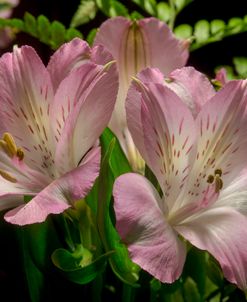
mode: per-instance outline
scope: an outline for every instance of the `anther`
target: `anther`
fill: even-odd
[[[6,154],[7,152],[8,156],[12,156],[11,155],[9,151],[8,146],[6,142],[7,141],[1,140],[0,141],[0,146],[5,152]]]
[[[220,178],[222,175],[222,170],[220,169],[216,169],[214,172],[215,176],[218,175]]]
[[[219,177],[221,176],[216,175],[215,178],[215,192],[218,193],[223,187],[223,182],[221,178]]]
[[[16,154],[19,159],[19,160],[23,160],[24,156],[24,152],[21,148],[17,148],[17,153]]]
[[[11,134],[6,132],[6,133],[3,134],[3,138],[0,141],[0,146],[5,152],[8,156],[12,158],[15,156],[16,156],[20,159],[18,160],[23,160],[24,156],[24,150],[23,152],[22,148],[18,147],[17,146],[14,140],[14,139]]]
[[[4,179],[13,183],[16,183],[17,182],[16,178],[12,177],[11,175],[6,172],[2,170],[0,170],[0,177],[1,175]]]
[[[211,184],[214,182],[214,176],[213,175],[209,175],[207,179],[207,182]]]
[[[3,141],[5,141],[7,145],[8,150],[11,155],[12,156],[16,155],[17,151],[17,147],[13,138],[11,134],[7,133],[4,133],[3,137]]]

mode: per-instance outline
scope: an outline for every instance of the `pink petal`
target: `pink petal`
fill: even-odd
[[[25,160],[30,167],[37,170],[42,170],[45,174],[48,170],[44,166],[44,158],[46,158],[45,163],[54,167],[51,158],[54,152],[54,138],[50,128],[50,123],[48,115],[50,103],[53,101],[53,90],[50,77],[45,67],[32,47],[24,46],[19,49],[15,48],[13,53],[8,53],[2,56],[0,60],[0,88],[1,92],[0,99],[1,104],[0,121],[0,136],[5,132],[10,132],[14,138],[17,145],[23,149],[25,153]]]
[[[86,195],[92,187],[95,180],[99,173],[100,157],[100,149],[97,148],[92,150],[90,154],[82,161],[81,165],[70,172],[55,180],[36,196],[27,204],[14,209],[5,214],[5,220],[13,224],[24,225],[36,223],[45,221],[45,220],[49,214],[59,214],[68,208],[76,201],[86,196]]]
[[[162,210],[163,205],[158,193],[149,181],[142,176],[137,174],[129,173],[121,176],[117,179],[114,185],[114,206],[117,222],[116,227],[123,241],[127,244],[131,259],[156,278],[163,282],[172,283],[181,275],[185,259],[186,251],[184,244],[178,238],[176,233],[167,222],[164,214]]]
[[[217,207],[225,206],[226,207],[232,207],[234,208],[241,213],[245,215],[247,215],[247,202],[246,204],[247,196],[247,170],[245,169],[241,171],[240,175],[233,180],[227,187],[223,188],[217,201],[214,206]]]
[[[222,208],[213,209],[197,216],[193,220],[192,218],[186,223],[180,226],[177,226],[176,229],[179,233],[199,249],[206,250],[215,257],[221,266],[225,276],[229,281],[238,285],[241,289],[245,290],[247,287],[247,218],[231,208],[224,207]]]
[[[164,76],[161,71],[157,68],[150,68],[148,67],[143,70],[138,74],[137,78],[144,83],[149,83],[164,84],[165,79]]]
[[[150,18],[141,20],[134,23],[127,19],[122,17],[118,17],[108,20],[102,24],[95,38],[95,45],[102,44],[110,51],[117,62],[119,73],[119,90],[116,105],[110,123],[110,127],[117,136],[126,153],[128,148],[125,134],[127,125],[126,126],[125,99],[131,81],[131,77],[136,75],[142,69],[149,66],[160,68],[163,73],[167,74],[175,68],[181,67],[185,64],[188,57],[188,50],[184,47],[183,43],[175,38],[167,25],[155,18]],[[156,46],[159,42],[159,47]]]
[[[76,38],[71,41],[62,45],[53,55],[50,59],[47,68],[50,74],[54,89],[56,91],[59,85],[64,78],[68,75],[70,71],[89,61],[91,53],[91,49],[86,42],[78,38]]]
[[[165,82],[167,86],[175,92],[185,103],[191,110],[194,116],[196,117],[202,106],[210,99],[215,95],[215,90],[206,76],[198,71],[192,67],[183,67],[185,68],[178,69],[170,73],[168,80],[168,82]]]
[[[190,111],[184,103],[180,100],[176,94],[162,84],[142,83],[137,81],[133,83],[128,95],[126,106],[128,125],[136,145],[144,159],[156,176],[165,195],[166,195],[169,208],[174,207],[176,198],[184,187],[185,188],[186,181],[194,160],[194,145],[196,137],[196,130],[194,121]]]
[[[186,63],[189,55],[188,48],[189,45],[186,45],[183,41],[176,39],[172,32],[166,24],[154,18],[147,18],[139,21],[138,24],[139,25],[144,37],[145,43],[147,43],[151,49],[150,50],[150,54],[151,62],[150,66],[159,68],[163,74],[168,75],[172,71],[177,68],[184,66]]]
[[[100,45],[93,47],[91,51],[91,56],[90,58],[91,62],[92,62],[99,65],[105,65],[110,62],[113,61],[113,58],[110,52],[106,50],[106,48],[101,45]]]
[[[221,85],[225,85],[226,84],[228,80],[227,79],[227,73],[225,68],[223,68],[219,69],[216,73],[216,75],[215,80],[219,82]]]
[[[246,93],[246,83],[242,81],[230,81],[211,99],[203,106],[197,117],[196,122],[198,130],[198,145],[197,154],[193,170],[194,178],[191,178],[191,188],[196,180],[200,183],[200,188],[194,190],[195,194],[203,191],[208,184],[206,180],[208,175],[214,175],[216,169],[222,169],[222,174],[223,188],[226,188],[239,174],[246,166],[247,134],[247,121],[246,106],[247,102]]]
[[[59,105],[53,109],[56,115],[60,113],[60,122],[62,125],[63,112],[63,108],[68,108],[67,104],[70,102],[70,107],[74,106],[73,111],[71,111],[66,120],[60,137],[57,145],[55,161],[59,170],[62,174],[77,166],[83,156],[94,144],[107,125],[111,116],[115,104],[118,86],[118,81],[116,68],[116,64],[106,67],[96,65],[91,63],[87,63],[74,71],[62,82],[56,94],[54,104]]]
[[[7,209],[19,206],[21,204],[23,204],[23,196],[15,195],[14,193],[10,195],[0,196],[0,209],[1,211]]]

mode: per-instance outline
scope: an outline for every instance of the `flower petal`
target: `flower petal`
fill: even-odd
[[[178,238],[176,233],[167,222],[161,209],[162,203],[158,193],[149,181],[142,176],[137,174],[129,173],[121,176],[117,179],[114,185],[114,206],[117,222],[116,227],[123,241],[127,244],[131,259],[156,278],[163,282],[171,283],[177,279],[181,274],[185,260],[186,250],[184,245]]]
[[[138,23],[143,34],[145,42],[151,47],[150,52],[151,64],[148,66],[156,67],[160,69],[163,74],[168,75],[172,71],[177,68],[181,67],[185,65],[187,61],[189,53],[188,50],[189,45],[183,41],[176,39],[172,32],[166,24],[162,22],[155,18],[147,18],[145,19],[141,19]]]
[[[185,68],[178,69],[170,73],[167,82],[163,82],[178,95],[192,111],[194,117],[196,117],[202,106],[210,99],[215,95],[215,91],[212,85],[206,76],[198,71],[192,67],[183,67]]]
[[[176,68],[181,67],[185,64],[188,57],[188,51],[182,42],[176,39],[166,24],[154,18],[149,18],[132,22],[124,17],[117,17],[108,20],[102,24],[95,38],[95,45],[102,44],[110,51],[117,62],[119,73],[119,90],[116,105],[110,123],[110,127],[118,138],[123,149],[128,155],[128,140],[132,143],[129,137],[126,123],[125,102],[126,95],[131,81],[131,77],[136,75],[142,69],[149,66],[160,68],[163,73],[167,74]],[[156,46],[159,42],[159,47]]]
[[[11,208],[19,206],[21,204],[23,204],[23,196],[15,195],[14,193],[10,195],[0,196],[0,211]]]
[[[199,249],[206,250],[215,257],[221,266],[225,276],[229,281],[238,285],[241,289],[246,290],[247,286],[247,218],[233,209],[225,207],[209,210],[200,215],[197,216],[193,219],[183,225],[176,227],[176,230],[184,237]]]
[[[0,60],[0,88],[1,92],[0,99],[1,104],[0,121],[0,136],[5,132],[11,133],[15,140],[17,145],[23,149],[25,153],[25,161],[31,168],[47,173],[50,177],[53,172],[53,164],[52,159],[55,147],[53,134],[51,130],[48,114],[50,104],[53,99],[53,90],[50,77],[45,67],[32,47],[24,46],[19,49],[15,48],[13,54],[9,53],[2,56]],[[45,166],[49,165],[49,169]]]
[[[76,38],[71,41],[62,45],[53,55],[50,59],[47,68],[50,74],[54,89],[56,91],[58,87],[61,82],[69,73],[73,69],[78,67],[90,59],[91,50],[87,43],[79,38]]]
[[[196,137],[196,132],[195,123],[191,113],[187,107],[178,97],[175,93],[162,84],[144,83],[137,81],[133,83],[128,96],[126,105],[128,125],[136,145],[139,151],[148,165],[154,172],[167,199],[166,200],[169,208],[173,207],[177,197],[183,188],[193,163],[194,157],[193,149]]]
[[[222,172],[221,179],[224,188],[226,188],[239,174],[246,166],[247,134],[247,121],[246,106],[247,102],[246,93],[246,83],[243,81],[231,81],[226,84],[217,94],[204,105],[198,115],[196,121],[198,132],[198,144],[197,153],[190,179],[190,195],[198,199],[203,195],[203,191],[207,188],[208,184],[207,180],[209,175],[215,175],[215,171],[219,170]]]
[[[65,123],[63,128],[57,145],[55,161],[59,170],[62,174],[77,166],[81,159],[85,154],[94,144],[107,125],[111,116],[115,104],[118,86],[118,80],[116,66],[114,63],[107,67],[96,65],[91,63],[87,63],[72,72],[61,84],[56,94],[54,104],[57,103],[59,107],[54,109],[55,114],[61,112],[60,124]],[[67,118],[63,119],[63,109],[69,107],[64,105],[70,103],[74,107]],[[59,124],[57,130],[61,130]]]
[[[53,182],[37,195],[27,204],[14,209],[8,212],[4,216],[5,220],[13,224],[24,225],[36,223],[45,221],[46,217],[50,214],[59,214],[71,206],[76,201],[86,196],[86,195],[92,187],[95,180],[99,173],[100,157],[100,148],[95,148],[86,156],[79,167],[57,179]]]
[[[216,207],[226,206],[235,208],[238,211],[243,214],[247,216],[247,170],[245,169],[244,169],[239,176],[234,179],[228,186],[221,191],[219,197],[217,201],[214,205]]]

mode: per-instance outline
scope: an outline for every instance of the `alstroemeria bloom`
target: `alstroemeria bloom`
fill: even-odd
[[[154,18],[148,18],[136,21],[132,21],[123,17],[117,17],[108,20],[102,24],[96,36],[94,45],[103,45],[110,51],[117,62],[119,73],[119,90],[116,104],[109,126],[118,138],[122,147],[134,170],[142,170],[143,166],[143,162],[138,154],[127,126],[125,108],[125,101],[128,89],[133,76],[136,76],[138,72],[147,67],[158,67],[166,76],[174,69],[184,66],[188,57],[188,42],[177,40],[166,24]]]
[[[219,91],[215,93],[205,77],[201,75],[193,69],[185,67],[181,70],[175,71],[173,75],[174,79],[173,91],[164,84],[164,77],[158,70],[148,69],[140,73],[137,79],[133,82],[129,91],[126,105],[128,125],[138,150],[154,173],[162,191],[162,197],[145,177],[132,173],[124,174],[117,179],[114,185],[114,206],[116,214],[116,226],[122,240],[127,244],[131,259],[162,282],[174,282],[181,274],[186,256],[185,242],[179,239],[179,234],[199,249],[206,250],[215,257],[221,266],[226,279],[243,289],[247,288],[247,220],[246,216],[247,194],[247,176],[246,172],[247,160],[247,106],[246,81],[230,81]]]
[[[108,61],[110,55],[101,47],[94,48],[89,53],[89,48],[83,40],[76,39],[63,46],[53,55],[47,68],[43,64],[33,48],[26,46],[14,49],[13,53],[7,53],[0,58],[0,102],[1,106],[0,117],[0,134],[2,138],[0,142],[0,210],[17,206],[18,207],[6,213],[5,219],[9,222],[21,225],[44,221],[49,213],[61,213],[79,199],[83,198],[90,190],[99,172],[100,156],[100,148],[95,145],[99,136],[108,123],[115,103],[118,87],[117,73],[115,64]],[[77,57],[81,59],[87,53],[87,62],[73,69],[70,63]],[[34,197],[27,204],[23,204],[23,196],[29,196]]]

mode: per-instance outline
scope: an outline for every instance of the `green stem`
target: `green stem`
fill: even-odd
[[[122,298],[122,302],[133,302],[134,300],[134,288],[131,286],[125,283],[123,283]]]
[[[91,286],[91,294],[92,302],[101,302],[101,296],[102,292],[103,282],[102,274],[100,274],[92,281]]]

